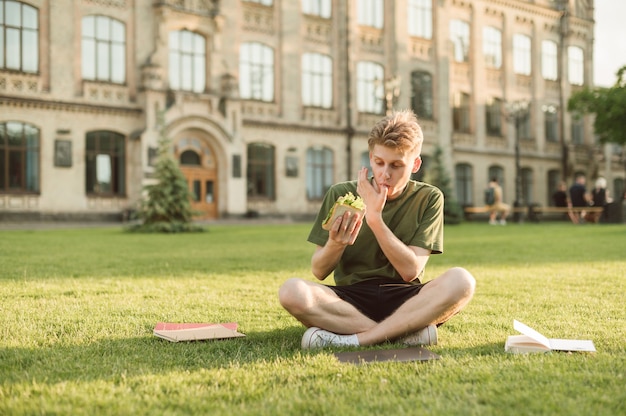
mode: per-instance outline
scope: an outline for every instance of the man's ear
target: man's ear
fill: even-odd
[[[418,172],[421,166],[422,162],[422,160],[420,156],[417,156],[414,161],[414,164],[412,169],[412,173],[414,173]]]

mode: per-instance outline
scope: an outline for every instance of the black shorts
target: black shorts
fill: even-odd
[[[343,300],[349,303],[355,307],[362,313],[374,321],[379,322],[388,317],[409,299],[417,295],[420,291],[427,283],[412,284],[386,280],[370,280],[351,285],[341,286],[327,286],[331,289]]]

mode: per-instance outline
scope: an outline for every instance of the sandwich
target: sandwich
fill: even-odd
[[[329,230],[332,226],[332,225],[338,217],[343,215],[347,210],[357,214],[364,214],[366,207],[364,201],[360,196],[354,196],[351,191],[348,193],[338,198],[329,212],[322,224],[322,229]]]

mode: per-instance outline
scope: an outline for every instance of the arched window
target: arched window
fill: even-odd
[[[16,1],[0,0],[0,44],[0,69],[14,70],[29,73],[38,73],[39,55],[38,10],[32,6]]]
[[[334,174],[333,151],[329,148],[324,147],[322,148],[308,148],[306,154],[306,173],[307,195],[308,199],[321,199],[334,181]]]
[[[99,16],[87,16],[82,18],[82,79],[117,83],[122,85],[125,81],[126,55],[125,42],[125,27],[123,23],[110,17]]]
[[[85,154],[86,162],[86,193],[89,195],[112,196],[123,196],[125,192],[125,138],[120,134],[109,131],[95,131],[86,134],[86,150]]]
[[[201,164],[201,160],[200,155],[196,152],[192,150],[185,150],[180,156],[180,164],[182,165],[193,166],[200,166]]]
[[[11,121],[11,122],[0,123],[0,192],[39,192],[40,152],[40,132],[38,128],[32,125],[24,123]]]
[[[200,93],[204,92],[206,87],[206,42],[204,37],[196,33],[186,30],[172,31],[169,36],[169,85],[171,89],[176,90],[190,91]]]

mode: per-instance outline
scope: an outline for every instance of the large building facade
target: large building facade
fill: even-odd
[[[590,117],[577,120],[564,110],[571,93],[592,83],[593,37],[593,0],[581,0],[133,0],[0,0],[0,217],[116,217],[136,207],[145,185],[151,183],[159,140],[166,137],[194,196],[194,206],[206,218],[247,215],[313,215],[330,183],[355,178],[359,168],[367,163],[367,135],[373,124],[392,108],[412,108],[417,113],[425,133],[423,179],[428,181],[428,167],[437,148],[443,150],[443,161],[452,178],[456,200],[465,205],[482,205],[482,189],[493,175],[503,183],[507,202],[548,205],[558,180],[572,181],[574,173],[585,173],[589,179],[604,175],[613,194],[623,193],[625,171],[621,148],[596,145]]]

